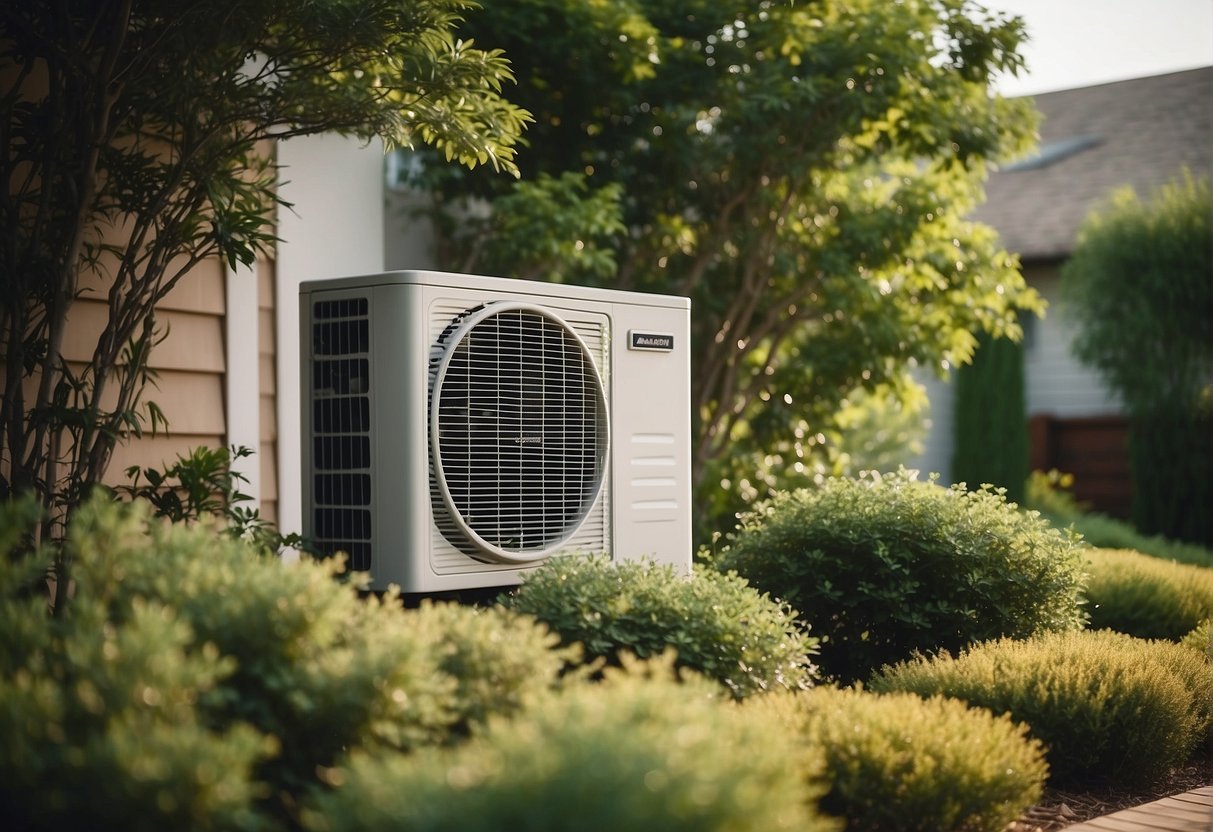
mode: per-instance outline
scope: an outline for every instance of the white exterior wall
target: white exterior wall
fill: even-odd
[[[278,521],[283,533],[302,529],[301,462],[299,319],[298,286],[306,280],[379,272],[384,269],[384,153],[380,142],[365,143],[333,134],[288,140],[277,145],[277,160],[281,166],[279,194],[293,208],[279,210],[278,229],[276,304],[278,393],[277,404],[280,497]]]
[[[1078,362],[1071,352],[1074,327],[1060,298],[1060,278],[1057,266],[1039,266],[1024,270],[1031,285],[1048,301],[1049,306],[1044,320],[1035,320],[1030,326],[1025,347],[1025,395],[1028,414],[1048,414],[1064,417],[1073,417],[1116,414],[1122,409],[1118,399],[1105,385],[1095,371]]]
[[[954,404],[954,386],[951,382],[954,375],[950,374],[947,379],[941,379],[930,373],[921,370],[914,372],[914,377],[926,389],[929,403],[927,411],[928,429],[923,441],[923,452],[905,463],[906,467],[918,470],[920,474],[919,479],[925,481],[930,473],[939,473],[941,483],[950,483],[951,461],[953,446]]]
[[[1024,350],[1026,415],[1048,414],[1065,418],[1115,414],[1122,412],[1120,402],[1093,370],[1078,362],[1070,350],[1074,331],[1060,298],[1060,279],[1057,266],[1037,266],[1024,269],[1029,283],[1049,302],[1046,318],[1026,321]],[[930,403],[928,417],[930,422],[923,453],[905,463],[907,467],[918,469],[923,480],[929,472],[940,472],[940,482],[950,482],[954,421],[954,385],[921,371],[915,378],[926,387]]]

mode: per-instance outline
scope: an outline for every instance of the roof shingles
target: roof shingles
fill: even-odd
[[[1096,137],[1099,142],[1041,167],[993,172],[987,184],[987,200],[975,213],[975,217],[998,230],[1006,249],[1019,254],[1023,261],[1062,259],[1072,251],[1082,221],[1118,188],[1129,185],[1144,199],[1161,185],[1176,178],[1185,166],[1195,175],[1208,177],[1213,169],[1213,67],[1037,95],[1033,98],[1042,115],[1040,148],[1080,137]]]

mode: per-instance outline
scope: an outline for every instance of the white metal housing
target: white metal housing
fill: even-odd
[[[370,572],[376,590],[395,584],[408,594],[513,585],[550,557],[607,552],[616,559],[650,558],[689,573],[691,561],[689,300],[684,298],[440,272],[404,271],[303,283],[301,289],[303,532],[325,551],[349,553],[352,568]]]

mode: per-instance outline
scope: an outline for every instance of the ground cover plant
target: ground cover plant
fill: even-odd
[[[529,575],[519,590],[503,599],[508,608],[531,615],[551,627],[566,644],[580,644],[588,661],[600,657],[615,665],[623,652],[646,658],[673,648],[680,667],[689,667],[721,682],[738,698],[768,690],[803,688],[811,683],[817,672],[809,657],[816,651],[817,639],[808,635],[789,606],[755,590],[740,577],[697,566],[689,580],[677,574],[672,567],[647,561],[615,562],[603,557],[553,559]]]
[[[882,692],[903,691],[926,697],[941,695],[953,697],[1028,724],[1031,735],[1046,745],[1051,787],[1065,788],[1097,786],[1130,787],[1146,784],[1188,760],[1208,735],[1213,688],[1209,659],[1198,652],[1166,641],[1146,641],[1110,631],[1084,631],[1069,633],[1052,633],[1025,640],[1002,639],[970,647],[956,656],[919,657],[884,669],[871,680],[871,689]]]
[[[1002,636],[1025,637],[1040,632],[1075,629],[1082,625],[1079,542],[1038,517],[1020,512],[997,491],[941,487],[904,471],[894,475],[830,479],[819,487],[781,494],[744,517],[724,549],[708,558],[718,570],[735,570],[757,588],[791,604],[823,639],[818,661],[824,673],[845,682],[862,679],[882,665],[904,659],[917,651],[955,650],[972,643]]]
[[[1127,550],[1090,549],[1083,553],[1088,575],[1085,591],[1091,627],[1111,629],[1143,638],[1158,638],[1179,641],[1205,621],[1213,617],[1213,569],[1163,560]]]
[[[423,751],[413,756],[358,754],[331,775],[342,787],[315,797],[304,817],[311,832],[369,832],[384,830],[560,832],[571,828],[591,832],[655,829],[690,832],[836,830],[838,825],[813,809],[821,789],[816,754],[785,730],[781,720],[737,707],[718,685],[693,675],[676,681],[669,659],[651,666],[626,661],[623,668],[609,668],[600,683],[574,687],[511,720],[491,720],[487,730],[459,748]]]

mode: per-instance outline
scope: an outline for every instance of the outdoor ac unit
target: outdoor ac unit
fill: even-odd
[[[615,559],[650,558],[689,573],[691,552],[690,485],[689,299],[501,278],[421,271],[403,271],[301,284],[304,533],[326,552],[347,552],[353,569],[371,572],[374,589],[397,585],[407,594],[515,585],[531,570],[552,557],[606,553]]]

